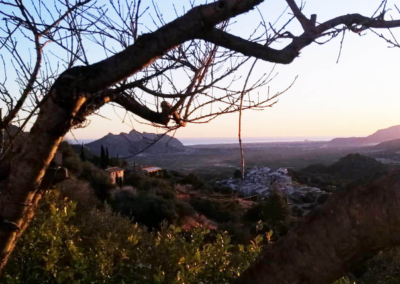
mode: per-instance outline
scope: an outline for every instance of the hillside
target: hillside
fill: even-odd
[[[374,178],[388,172],[389,168],[388,166],[372,158],[358,154],[349,154],[329,166],[318,164],[311,165],[299,171],[292,171],[291,174],[293,179],[301,183],[322,188],[329,191],[332,187],[343,188],[355,181]]]
[[[360,137],[340,138],[336,138],[332,140],[328,143],[328,146],[345,147],[349,147],[362,146],[370,144],[374,144],[381,143],[387,141],[396,139],[400,139],[400,125],[396,125],[398,126],[393,126],[388,128],[379,130],[372,134],[366,137]]]
[[[129,133],[121,133],[117,135],[110,133],[102,138],[84,145],[94,154],[100,155],[102,146],[108,149],[110,157],[127,157],[142,151],[146,154],[155,154],[176,153],[185,151],[185,147],[179,140],[168,135],[163,135],[165,136],[149,133],[141,133],[133,130]]]
[[[400,150],[400,139],[393,139],[395,140],[386,141],[372,147],[373,149],[380,150],[396,151]]]

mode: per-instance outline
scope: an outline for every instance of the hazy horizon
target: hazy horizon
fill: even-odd
[[[362,137],[365,137],[374,133],[379,130],[388,128],[399,125],[391,125],[389,126],[380,128],[363,135],[301,135],[269,136],[246,136],[242,135],[242,139],[244,143],[255,143],[278,142],[289,142],[306,141],[304,140],[313,141],[328,141],[337,138]],[[186,146],[192,145],[221,144],[238,143],[238,136],[199,136],[195,137],[187,136],[181,136],[177,134],[169,133],[168,135],[172,136],[178,139]],[[127,131],[123,131],[115,133],[109,132],[107,134],[101,135],[97,137],[80,137],[78,138],[75,134],[73,138],[69,132],[64,139],[71,142],[73,144],[89,143],[102,138],[109,134],[117,135],[123,133],[128,133],[133,130],[131,129]],[[162,132],[138,131],[144,133],[149,133],[162,134]]]
[[[327,141],[331,140],[335,138],[342,138],[344,137],[330,136],[285,136],[283,137],[242,137],[243,143],[260,143],[283,142],[302,142],[307,141]],[[185,146],[198,145],[202,145],[225,144],[238,144],[238,137],[174,137],[181,141]],[[66,139],[68,141],[73,144],[87,144],[96,140],[100,139],[105,136],[103,136],[96,139],[85,138],[77,139],[70,138]]]

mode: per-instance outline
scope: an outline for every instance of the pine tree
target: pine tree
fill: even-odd
[[[105,159],[105,151],[103,145],[101,145],[101,154],[100,167],[104,169],[106,168],[105,161],[106,157]]]
[[[86,161],[84,149],[83,143],[81,146],[81,150],[80,157],[82,161]]]

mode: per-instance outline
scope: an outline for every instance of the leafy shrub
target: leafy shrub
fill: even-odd
[[[182,184],[189,184],[193,186],[193,189],[202,189],[205,185],[204,181],[202,181],[199,177],[192,173],[189,173],[188,175],[183,178],[179,181]]]
[[[391,284],[400,283],[400,247],[394,248],[379,252],[378,254],[365,263],[354,272],[353,273],[357,279],[357,283],[364,284]]]
[[[95,191],[97,195],[101,200],[105,200],[108,198],[110,190],[116,187],[112,183],[111,179],[108,173],[89,162],[82,162],[82,171],[78,178],[88,181]]]
[[[242,177],[242,171],[238,169],[237,168],[234,172],[233,177],[236,179],[241,179]]]
[[[256,203],[245,213],[244,218],[247,221],[254,222],[261,221],[269,223],[273,225],[283,222],[287,222],[290,218],[290,208],[285,197],[281,191],[277,190],[273,190],[266,199],[260,202]]]
[[[77,202],[77,209],[81,211],[85,211],[86,212],[98,207],[102,206],[103,204],[97,197],[95,192],[88,182],[80,180],[74,179],[69,179],[64,181],[58,185],[58,187],[63,196],[67,197],[71,200]]]
[[[156,188],[162,191],[171,189],[171,186],[168,180],[166,180],[158,178],[146,177],[148,178],[143,179],[138,187],[139,190],[143,190],[147,191]]]
[[[233,194],[234,192],[231,188],[227,186],[223,186],[216,184],[217,185],[213,185],[213,192],[224,194]]]
[[[146,195],[143,194],[131,196],[122,200],[119,195],[115,195],[114,199],[110,201],[114,211],[135,221],[151,229],[158,228],[163,221],[170,223],[175,223],[178,219],[179,215],[178,215],[174,200],[162,198],[158,196]]]
[[[78,215],[75,202],[61,196],[56,190],[47,194],[30,226],[19,242],[0,280],[3,284],[27,283],[32,284],[55,283],[59,284],[76,283],[82,284],[105,283],[109,284],[134,283],[217,283],[229,283],[250,265],[260,252],[263,240],[262,236],[258,236],[250,245],[232,245],[226,232],[213,232],[199,228],[189,233],[184,232],[178,227],[162,225],[159,231],[148,232],[136,224],[132,224],[129,220],[114,214],[109,210],[91,210],[89,214]]]
[[[70,145],[66,142],[62,142],[59,148],[63,155],[63,166],[70,170],[72,174],[82,180],[88,181],[93,189],[94,189],[98,197],[103,201],[107,199],[110,191],[112,189],[115,187],[112,183],[111,179],[108,173],[101,169],[96,166],[90,162],[86,161],[82,161],[80,157],[73,151]]]
[[[350,279],[346,277],[344,277],[334,282],[333,284],[353,284],[353,283],[355,284],[355,282],[350,281]]]
[[[280,237],[286,234],[292,225],[291,220],[291,210],[288,204],[283,192],[279,190],[273,190],[271,194],[264,200],[255,203],[249,210],[244,213],[243,220],[252,224],[253,224],[259,221],[263,223],[264,230],[267,231],[272,230],[275,232],[274,237],[275,239]]]
[[[238,220],[238,218],[234,210],[231,210],[234,208],[229,208],[225,207],[219,202],[215,202],[210,200],[204,199],[192,199],[190,202],[194,209],[198,212],[204,215],[208,218],[218,222],[224,223],[225,222],[234,222]]]
[[[129,185],[135,187],[139,187],[143,179],[145,179],[145,176],[137,172],[132,172],[124,176],[124,183],[125,185]]]
[[[79,176],[82,174],[83,166],[82,160],[79,157],[75,156],[70,156],[68,157],[63,157],[63,166],[73,173],[74,175]]]

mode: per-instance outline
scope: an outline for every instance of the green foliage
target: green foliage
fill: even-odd
[[[241,170],[237,169],[234,171],[233,177],[236,179],[241,179],[242,178],[242,174]]]
[[[289,219],[291,214],[289,205],[288,205],[285,197],[280,191],[274,190],[266,199],[262,201],[255,204],[252,208],[248,210],[244,216],[245,220],[252,222],[256,222],[260,220],[274,225],[283,222],[287,222]]]
[[[82,173],[82,166],[83,168],[82,160],[74,154],[71,156],[64,156],[63,159],[63,166],[73,173],[74,174],[78,176]]]
[[[109,201],[115,211],[136,221],[150,228],[159,228],[161,222],[166,221],[170,224],[176,224],[186,216],[192,216],[196,213],[190,204],[180,199],[176,198],[176,193],[174,188],[173,179],[164,179],[152,177],[136,172],[133,172],[126,176],[125,181],[125,185],[133,186],[135,190],[130,190],[127,188],[114,192],[113,196]]]
[[[154,228],[158,228],[163,221],[167,221],[169,223],[175,223],[178,219],[179,215],[178,215],[174,200],[164,198],[159,196],[145,195],[134,195],[128,196],[124,194],[115,194],[115,198],[111,200],[111,204],[114,211],[128,217],[136,222],[142,224],[151,229]]]
[[[188,175],[182,178],[179,182],[182,184],[189,184],[193,186],[193,189],[203,189],[205,185],[204,181],[199,178],[199,177],[192,173],[189,173]]]
[[[114,186],[108,173],[88,161],[83,161],[72,149],[68,143],[62,142],[59,149],[63,152],[63,166],[67,168],[73,175],[82,180],[88,181],[95,192],[100,199],[104,201],[108,198],[110,190],[114,188]]]
[[[283,192],[279,190],[274,190],[266,199],[256,203],[250,209],[246,211],[243,217],[244,221],[253,224],[260,221],[264,224],[264,229],[269,230],[271,229],[275,231],[274,237],[278,238],[286,234],[292,225],[291,210],[288,204]]]
[[[105,167],[106,169],[109,165],[109,159],[110,161],[108,147],[106,147],[105,158]]]
[[[7,266],[0,282],[6,284],[39,284],[48,283],[55,284],[80,283],[84,284],[101,283],[113,284],[130,283],[212,283],[229,283],[250,265],[258,255],[262,247],[263,239],[261,235],[248,245],[232,245],[227,232],[213,232],[198,228],[189,233],[183,231],[178,227],[163,225],[159,231],[150,232],[124,218],[114,214],[108,209],[100,211],[94,209],[81,215],[76,210],[76,203],[60,195],[57,191],[47,193],[37,214],[27,231],[22,237]]]
[[[85,153],[83,144],[82,143],[81,148],[80,157],[82,161],[86,161]]]
[[[101,155],[100,160],[101,158],[100,166],[102,169],[106,169],[107,168],[106,159],[106,155],[105,150],[102,144],[101,147]]]
[[[238,220],[238,217],[235,212],[234,208],[227,207],[223,204],[219,202],[215,202],[210,200],[204,199],[193,199],[189,202],[197,212],[204,215],[208,218],[221,223],[230,222],[234,222]],[[236,204],[231,204],[232,207]]]
[[[108,198],[110,190],[114,188],[114,186],[108,173],[97,167],[89,162],[82,162],[82,171],[78,177],[80,179],[88,181],[95,191],[98,197],[102,200],[104,200]]]
[[[138,172],[132,172],[124,176],[124,184],[127,185],[132,186],[138,188],[140,185],[143,179],[147,178],[146,177]]]
[[[351,284],[356,283],[351,281],[350,280],[350,279],[346,277],[344,277],[334,282],[333,284]]]
[[[357,283],[362,284],[391,284],[400,283],[400,247],[394,248],[379,252],[379,253],[364,264],[356,269],[358,270],[352,273],[357,277]]]
[[[109,157],[108,161],[108,165],[111,167],[121,167],[123,168],[128,166],[128,164],[126,160],[113,157]]]

